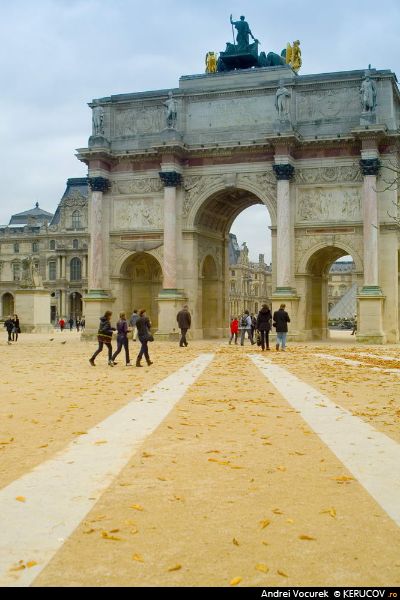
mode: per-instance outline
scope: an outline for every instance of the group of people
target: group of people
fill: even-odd
[[[288,323],[290,323],[290,317],[286,310],[286,305],[282,303],[279,309],[272,314],[268,304],[263,304],[256,318],[255,314],[251,314],[246,309],[240,318],[233,317],[230,324],[231,336],[229,342],[231,345],[233,340],[236,346],[238,343],[238,337],[240,331],[240,343],[243,347],[246,335],[246,333],[252,345],[258,343],[261,347],[263,351],[270,350],[269,337],[270,332],[274,327],[276,331],[276,350],[286,351],[286,345],[288,329]]]
[[[130,359],[129,344],[129,334],[132,334],[133,341],[139,340],[141,346],[136,359],[136,367],[142,367],[141,361],[144,357],[149,367],[153,364],[150,358],[148,344],[154,340],[151,330],[152,325],[145,309],[134,309],[129,321],[129,323],[125,312],[121,312],[115,328],[111,324],[112,312],[108,310],[100,320],[100,324],[97,336],[98,344],[98,348],[89,360],[90,364],[94,367],[96,358],[103,350],[106,345],[108,352],[108,364],[113,367],[117,364],[115,360],[124,348],[126,366],[133,366]],[[182,334],[179,343],[179,347],[188,347],[186,335],[191,326],[191,316],[186,304],[181,311],[177,314],[177,321]],[[112,339],[115,331],[117,335],[117,349],[113,354]]]
[[[75,325],[77,332],[83,331],[85,328],[85,320],[82,316],[82,318],[78,317],[74,320],[72,316],[71,316],[67,322],[64,318],[59,319],[58,324],[58,326],[61,332],[63,332],[67,325],[68,323],[70,331],[72,331]]]
[[[18,342],[18,337],[21,332],[20,327],[20,322],[17,314],[13,316],[9,315],[4,323],[4,327],[6,328],[8,338],[7,342],[9,346],[13,341]]]

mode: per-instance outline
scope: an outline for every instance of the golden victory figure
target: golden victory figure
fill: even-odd
[[[217,71],[217,53],[212,51],[209,51],[206,55],[205,61],[206,65],[206,73],[216,73]]]
[[[293,46],[289,43],[287,44],[286,57],[286,64],[290,64],[293,70],[297,73],[300,69],[302,65],[301,51],[300,46],[300,42],[301,41],[297,40],[293,42]]]

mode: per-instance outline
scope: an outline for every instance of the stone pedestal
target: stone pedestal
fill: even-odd
[[[379,344],[386,344],[386,338],[383,329],[383,305],[385,299],[379,287],[365,287],[357,298],[359,306],[358,313],[358,329],[356,339],[358,343]]]
[[[368,127],[376,124],[376,113],[374,112],[362,112],[361,115],[360,122],[360,126],[364,126]]]
[[[82,339],[94,339],[97,335],[99,327],[99,323],[100,317],[104,315],[107,310],[113,311],[113,305],[115,301],[105,290],[91,290],[83,299],[83,309],[85,317],[85,330],[82,334]],[[113,322],[118,320],[118,317],[112,319]]]
[[[282,303],[286,305],[285,311],[289,314],[290,322],[288,325],[288,341],[301,341],[301,335],[298,324],[298,313],[300,297],[296,296],[291,288],[286,294],[283,290],[279,291],[277,290],[272,296],[272,307],[271,311],[273,316],[275,311],[279,310]],[[276,336],[276,332],[275,328],[272,328],[271,333],[271,339],[275,340]]]
[[[49,333],[53,328],[51,324],[51,311],[50,307],[51,303],[50,292],[44,289],[27,288],[27,289],[16,290],[15,295],[15,313],[19,316],[21,331],[24,333]]]
[[[176,318],[178,313],[187,302],[187,299],[182,291],[174,289],[163,289],[158,297],[159,313],[159,327],[155,335],[155,339],[166,341],[178,341],[180,336],[180,330]]]

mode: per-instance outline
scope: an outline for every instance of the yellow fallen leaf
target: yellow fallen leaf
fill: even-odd
[[[129,507],[130,508],[134,510],[140,511],[144,511],[144,509],[141,505],[135,504]]]
[[[29,569],[34,567],[37,566],[38,563],[35,561],[29,561],[26,565],[27,569],[28,567]]]
[[[257,564],[255,568],[256,570],[261,572],[263,573],[267,573],[269,572],[269,568],[264,564]]]
[[[294,524],[294,520],[292,519],[288,519],[285,521],[289,524]]]
[[[103,530],[102,534],[101,534],[103,539],[105,539],[115,541],[122,541],[122,538],[115,536],[109,534],[108,532],[104,531]]]
[[[74,435],[80,436],[87,435],[87,432],[83,432],[79,431],[77,432],[73,432],[73,436]]]
[[[42,445],[38,447],[39,449],[43,449],[48,447],[48,444],[43,444],[45,445]]]
[[[237,539],[235,538],[234,537],[232,541],[235,546],[239,546],[239,543]]]
[[[142,556],[138,554],[134,554],[132,558],[132,560],[136,561],[137,562],[144,563],[144,560]]]
[[[241,583],[242,579],[241,577],[237,577],[233,579],[232,579],[230,583],[231,586],[236,586]]]
[[[268,542],[264,541],[262,541],[262,544],[265,546],[269,546],[270,544]]]
[[[329,514],[332,518],[336,518],[337,514],[336,509],[334,508],[331,508],[321,511],[321,514]]]
[[[19,502],[24,503],[26,502],[26,498],[23,496],[20,496],[16,497],[16,500]]]
[[[109,442],[106,440],[100,440],[98,441],[97,441],[93,444],[97,445],[101,445],[106,444]]]
[[[155,455],[146,452],[142,452],[142,457],[145,458],[149,458],[154,456]]]
[[[281,576],[287,578],[288,576],[285,572],[281,570],[277,570],[277,573]]]
[[[0,445],[7,445],[11,444],[14,440],[14,438],[10,438],[9,440],[5,441],[0,441]]]
[[[267,519],[260,521],[261,528],[264,529],[270,525],[271,521]]]
[[[182,565],[178,564],[168,569],[168,572],[173,572],[178,571],[182,569]]]
[[[275,514],[280,515],[285,514],[281,511],[279,510],[281,509],[275,508],[277,509],[273,509],[272,512]]]
[[[284,466],[278,466],[277,469],[278,470],[282,472],[284,472],[288,469]]]
[[[13,572],[21,571],[26,569],[26,566],[23,564],[20,565],[16,567],[11,568],[10,571]]]
[[[301,540],[310,541],[314,541],[317,539],[311,536],[305,535],[300,535],[299,538]]]
[[[88,535],[89,535],[95,532],[95,529],[91,528],[85,530],[84,529],[83,534]]]
[[[354,478],[353,477],[345,476],[343,474],[343,476],[331,478],[333,480],[338,482],[339,483],[348,482],[354,480]]]

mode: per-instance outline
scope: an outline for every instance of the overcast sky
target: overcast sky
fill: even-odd
[[[282,3],[265,0],[203,0],[199,2],[184,0],[157,1],[153,0],[36,0],[0,0],[0,37],[2,49],[0,56],[1,91],[0,96],[0,153],[1,175],[0,198],[0,223],[8,223],[11,214],[33,207],[36,201],[49,212],[54,212],[68,178],[86,176],[86,169],[74,156],[76,148],[85,147],[91,131],[91,112],[86,103],[95,98],[120,93],[177,87],[180,75],[202,73],[206,50],[220,51],[231,38],[230,12],[237,18],[244,13],[255,36],[262,42],[262,50],[280,52],[289,40],[301,39],[303,58],[303,74],[367,68],[370,62],[374,68],[400,71],[399,35],[400,5],[399,0],[337,0],[333,2],[286,0]],[[252,257],[258,258],[260,252],[268,254],[261,222],[268,226],[268,212],[261,207],[254,207],[240,216],[233,229],[241,241],[248,241]]]

